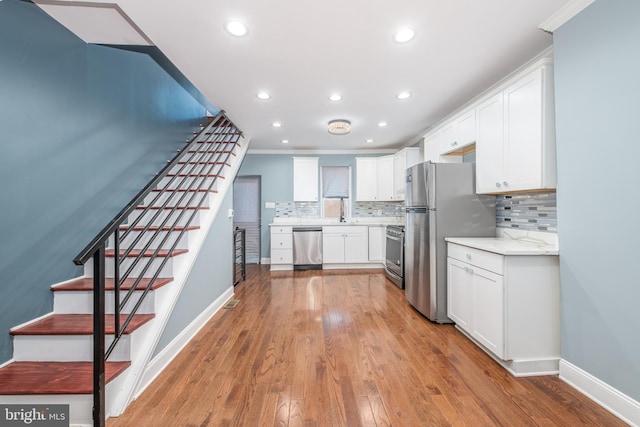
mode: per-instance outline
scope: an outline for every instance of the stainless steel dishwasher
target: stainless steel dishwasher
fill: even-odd
[[[299,270],[322,269],[322,227],[293,227],[293,258],[294,270]]]

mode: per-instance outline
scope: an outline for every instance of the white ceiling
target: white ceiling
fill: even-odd
[[[346,150],[397,148],[415,140],[439,120],[551,45],[552,35],[539,29],[540,24],[575,0],[366,0],[275,0],[234,0],[230,1],[196,0],[122,0],[110,3],[92,1],[34,0],[46,11],[89,43],[132,44],[155,44],[209,100],[222,109],[252,139],[251,150],[287,149]],[[352,133],[342,136],[328,135],[327,123],[336,117],[352,121]],[[222,28],[229,19],[240,19],[249,26],[249,35],[235,39]],[[392,41],[394,32],[405,25],[416,30],[416,37],[405,45]],[[261,90],[269,91],[273,97],[267,101],[259,100],[254,95]],[[394,98],[402,90],[410,91],[413,96],[403,102]],[[344,96],[343,101],[331,102],[327,97],[336,91]],[[275,120],[282,123],[281,129],[270,126]],[[379,121],[389,122],[386,128],[377,127]]]

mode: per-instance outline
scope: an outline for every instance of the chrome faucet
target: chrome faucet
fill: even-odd
[[[346,222],[346,220],[344,216],[344,198],[340,198],[340,215],[339,222],[344,223],[342,222]]]

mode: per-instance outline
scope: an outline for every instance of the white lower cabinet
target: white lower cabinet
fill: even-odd
[[[386,233],[385,226],[368,226],[368,260],[371,262],[384,262],[386,253]]]
[[[558,372],[560,355],[560,325],[558,256],[540,255],[501,255],[448,242],[447,283],[447,305],[448,315],[458,327],[514,375],[519,376],[553,374]]]
[[[270,251],[271,253],[271,270],[282,269],[293,269],[293,243],[292,226],[272,226],[270,231],[271,239]]]
[[[325,226],[323,229],[323,264],[335,264],[364,263],[368,262],[368,226]]]

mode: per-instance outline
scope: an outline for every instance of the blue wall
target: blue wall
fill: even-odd
[[[640,140],[638,126],[640,87],[638,81],[640,74],[640,3],[636,0],[607,0],[594,3],[554,33],[558,178],[558,212],[561,272],[562,358],[640,402],[640,277],[637,271],[640,235],[637,219],[640,208],[639,194],[640,176]]]
[[[273,222],[275,214],[275,209],[265,209],[265,202],[284,202],[293,200],[293,157],[319,157],[319,167],[326,166],[350,166],[352,170],[352,194],[355,194],[355,157],[365,157],[371,154],[329,154],[315,155],[293,154],[246,154],[238,175],[261,175],[262,196],[261,217],[262,222],[261,231],[261,258],[270,257],[270,237],[269,224]]]
[[[233,192],[232,187],[225,197],[219,210],[220,214],[215,219],[204,242],[200,253],[193,266],[185,285],[156,348],[154,357],[161,351],[187,327],[194,320],[231,286],[233,285],[233,268],[234,262],[232,249],[233,245],[233,220],[226,215],[229,209],[233,209]]]
[[[90,240],[149,180],[190,136],[206,111],[190,94],[147,55],[113,48],[85,44],[33,4],[15,0],[0,1],[0,174],[0,237],[0,364],[13,356],[9,328],[52,311],[51,284],[80,275],[83,271],[72,263],[73,258]]]

